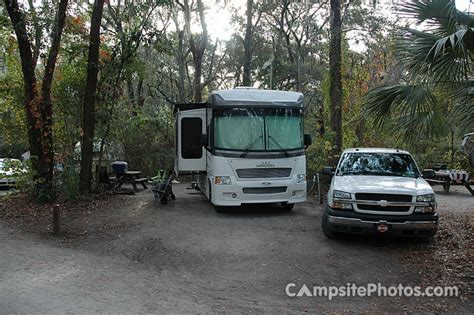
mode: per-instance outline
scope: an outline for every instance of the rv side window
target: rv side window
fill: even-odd
[[[181,118],[181,154],[183,159],[200,159],[202,156],[202,148],[200,144],[200,136],[202,133],[202,122],[201,118]]]

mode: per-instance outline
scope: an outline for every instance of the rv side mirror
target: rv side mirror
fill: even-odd
[[[303,137],[304,142],[304,146],[307,147],[311,145],[312,143],[312,138],[310,134],[304,134],[304,139]]]
[[[432,169],[427,169],[423,170],[423,172],[422,177],[426,179],[432,179],[436,177],[436,174],[434,170]]]
[[[200,145],[206,147],[208,144],[208,135],[206,134],[201,134],[200,137]]]
[[[322,171],[323,175],[326,175],[333,176],[335,171],[334,167],[329,166],[325,166]]]

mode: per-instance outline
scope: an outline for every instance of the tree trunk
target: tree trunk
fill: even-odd
[[[84,102],[83,107],[83,131],[81,157],[80,184],[80,189],[82,193],[91,193],[92,175],[93,154],[95,119],[95,105],[99,66],[98,64],[100,41],[100,28],[104,3],[104,0],[95,0],[91,19],[90,38],[88,57],[87,74],[87,78]]]
[[[178,31],[178,49],[176,57],[177,62],[178,66],[178,73],[179,77],[178,80],[178,98],[180,103],[185,103],[186,101],[185,86],[185,75],[186,77],[185,68],[185,64],[183,48],[184,36],[184,31]]]
[[[297,67],[295,84],[296,90],[297,92],[301,92],[302,87],[301,86],[301,76],[302,58],[301,56],[302,54],[301,50],[302,48],[300,43],[297,43],[297,52],[296,50],[297,55],[296,57]]]
[[[329,89],[330,97],[331,119],[331,129],[336,133],[335,144],[335,152],[333,153],[339,154],[342,147],[342,94],[341,71],[341,34],[342,30],[341,11],[341,5],[339,0],[330,0],[331,20],[330,30],[331,35],[330,44],[330,91]]]
[[[176,61],[178,68],[178,80],[177,84],[178,92],[178,102],[182,104],[186,103],[186,87],[185,83],[186,77],[186,66],[184,45],[185,35],[185,31],[180,28],[180,23],[178,20],[177,13],[173,10],[172,17],[176,29],[178,37],[178,45],[176,55]]]
[[[319,114],[318,112],[318,117],[317,122],[318,120],[318,132],[321,138],[322,137],[325,135],[325,125],[324,108],[324,104],[322,103],[320,104],[319,105],[319,110],[318,108]]]
[[[194,101],[197,102],[202,102],[202,87],[201,83],[202,73],[202,55],[200,54],[196,54],[193,59],[194,61],[194,66],[195,70],[193,82],[194,96]]]
[[[132,80],[132,77],[128,77],[126,81],[127,81],[127,87],[128,97],[131,113],[132,116],[137,116],[136,105],[136,100],[135,91]]]
[[[30,43],[28,39],[24,16],[20,9],[16,0],[5,0],[5,5],[11,20],[17,39],[20,55],[24,86],[24,103],[28,125],[28,136],[30,153],[32,157],[33,169],[38,173],[42,158],[42,150],[41,141],[42,143],[41,128],[42,124],[39,103],[36,78],[35,73],[36,64],[34,62]]]
[[[244,49],[243,72],[243,80],[242,82],[244,86],[252,86],[251,77],[251,72],[252,50],[252,24],[253,4],[253,0],[247,0],[246,24],[245,34],[244,41]]]
[[[196,43],[194,36],[191,30],[191,12],[188,1],[186,0],[182,3],[178,3],[184,11],[185,23],[186,31],[188,35],[189,39],[190,50],[193,57],[194,70],[193,87],[194,102],[202,102],[202,86],[201,82],[202,74],[202,61],[206,47],[207,47],[208,35],[207,26],[205,22],[205,17],[204,6],[201,0],[197,0],[197,8],[200,22],[202,30],[199,41]]]
[[[53,28],[52,41],[46,65],[40,94],[35,73],[36,65],[36,57],[33,53],[31,43],[29,42],[24,15],[20,9],[17,0],[4,0],[6,7],[16,35],[19,48],[22,70],[24,85],[24,103],[28,127],[28,137],[30,153],[32,158],[32,165],[35,175],[36,197],[44,201],[51,201],[54,197],[52,181],[53,176],[54,154],[53,150],[52,117],[51,86],[60,45],[61,37],[65,22],[68,0],[61,0],[59,4],[55,22]],[[36,38],[39,31],[36,30]]]
[[[61,40],[63,28],[64,28],[66,17],[66,11],[68,3],[68,0],[61,0],[56,17],[56,23],[53,29],[52,40],[51,46],[49,52],[42,84],[42,108],[41,112],[42,116],[42,133],[43,137],[42,148],[45,164],[42,170],[43,174],[40,173],[41,178],[46,179],[47,186],[45,188],[52,193],[52,185],[54,162],[53,133],[53,114],[51,96],[51,90],[53,77]]]

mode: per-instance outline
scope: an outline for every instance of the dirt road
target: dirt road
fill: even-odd
[[[348,283],[363,285],[374,283],[385,285],[417,285],[421,280],[418,270],[404,266],[401,259],[406,252],[426,245],[408,241],[388,239],[383,240],[361,237],[347,237],[336,241],[325,239],[320,230],[321,207],[314,201],[299,205],[291,212],[284,212],[277,206],[255,206],[242,208],[223,214],[216,214],[202,194],[178,184],[175,189],[177,199],[172,205],[156,206],[151,193],[144,191],[134,196],[116,196],[107,208],[64,217],[64,228],[68,233],[58,238],[51,238],[40,225],[32,227],[28,232],[4,221],[0,228],[0,313],[73,313],[224,312],[264,312],[268,313],[370,311],[445,311],[455,309],[459,312],[473,312],[472,300],[462,301],[458,298],[338,297],[331,301],[323,297],[309,297],[293,298],[285,296],[285,286],[289,283],[325,286],[344,286]]]

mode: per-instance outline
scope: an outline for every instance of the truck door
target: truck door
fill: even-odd
[[[206,109],[204,108],[198,109],[179,111],[176,116],[176,160],[175,167],[177,172],[206,171],[206,149],[200,145],[200,135],[206,133]]]

